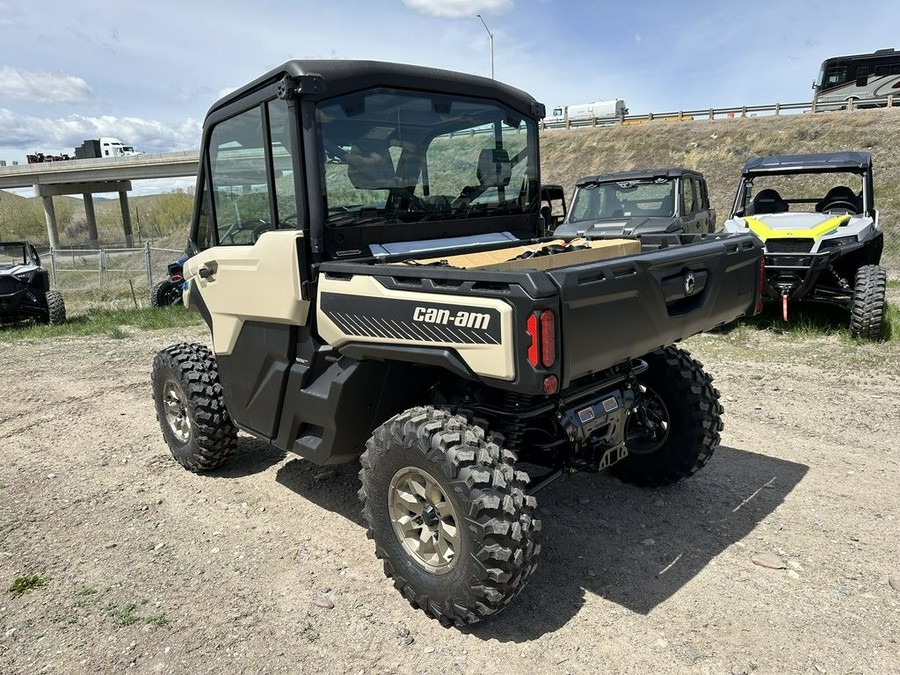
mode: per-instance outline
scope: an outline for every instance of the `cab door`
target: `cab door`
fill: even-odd
[[[201,201],[192,239],[199,251],[185,262],[186,305],[202,313],[211,329],[213,349],[229,412],[239,426],[271,439],[275,434],[287,373],[294,359],[299,327],[305,326],[310,308],[302,289],[306,243],[298,214],[292,153],[291,113],[284,101],[274,98],[216,123],[205,136]]]

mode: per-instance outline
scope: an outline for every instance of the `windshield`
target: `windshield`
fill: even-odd
[[[0,265],[14,265],[25,264],[28,262],[26,257],[24,244],[20,243],[0,243]]]
[[[675,180],[656,179],[644,181],[628,181],[608,183],[590,183],[579,187],[574,198],[571,210],[572,222],[589,221],[635,217],[673,217],[675,213]]]
[[[752,177],[752,182],[744,181],[743,210],[739,207],[737,215],[759,215],[789,212],[806,212],[831,214],[838,213],[860,214],[873,206],[864,202],[864,176],[858,173],[844,172],[777,175],[765,174]]]
[[[464,97],[378,88],[325,101],[316,107],[322,152],[321,162],[327,225],[334,228],[370,223],[411,222],[478,218],[537,210],[536,124],[497,102]]]

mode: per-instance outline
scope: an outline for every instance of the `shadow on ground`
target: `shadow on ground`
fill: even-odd
[[[253,475],[262,472],[284,460],[286,453],[265,442],[244,436],[240,436],[234,454],[230,456],[223,466],[206,474],[218,478],[238,478]]]
[[[623,484],[605,474],[576,476],[552,485],[538,496],[543,526],[543,549],[539,565],[528,587],[506,612],[470,629],[479,638],[506,641],[527,641],[560,628],[579,611],[587,592],[643,615],[679,591],[717,555],[746,536],[781,503],[806,474],[808,466],[727,447],[720,447],[709,466],[693,478],[671,487],[646,490]]]
[[[478,638],[520,642],[531,640],[564,626],[584,604],[586,591],[640,614],[645,614],[680,590],[716,556],[745,537],[782,502],[807,473],[807,466],[728,447],[720,447],[710,464],[697,476],[671,487],[649,490],[628,486],[605,474],[582,474],[560,480],[538,494],[539,512],[543,521],[542,550],[538,567],[525,590],[504,612],[467,630]],[[302,459],[293,459],[278,470],[277,481],[300,496],[362,526],[357,495],[359,462],[324,468]]]
[[[344,517],[361,526],[365,525],[360,515],[361,505],[358,497],[360,464],[358,460],[350,463],[330,466],[321,466],[301,458],[295,458],[285,463],[277,472],[276,481],[305,499],[321,507]]]

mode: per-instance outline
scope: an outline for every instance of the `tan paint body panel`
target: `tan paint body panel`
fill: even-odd
[[[452,347],[475,374],[505,380],[514,380],[515,374],[513,327],[513,308],[504,301],[470,296],[399,291],[386,288],[373,278],[358,274],[350,278],[329,278],[323,274],[318,282],[317,320],[318,332],[323,339],[334,347],[339,347],[350,342],[370,342],[384,344],[443,347]],[[473,344],[454,342],[425,341],[408,339],[350,335],[342,331],[322,310],[321,296],[324,292],[356,296],[363,298],[383,298],[406,302],[414,302],[478,309],[494,309],[500,313],[500,344]]]
[[[301,326],[306,323],[310,303],[301,297],[299,263],[297,253],[297,240],[303,237],[302,231],[294,230],[265,231],[253,245],[219,246],[205,250],[190,258],[185,264],[185,278],[194,281],[212,318],[213,349],[217,355],[231,354],[245,321],[252,320]],[[203,266],[215,270],[209,279],[200,278],[199,271]],[[190,306],[189,293],[184,305]]]

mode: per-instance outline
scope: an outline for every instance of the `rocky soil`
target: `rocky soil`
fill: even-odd
[[[837,335],[798,336],[748,328],[694,338],[686,345],[714,376],[727,410],[722,445],[704,471],[674,487],[646,491],[621,484],[607,475],[579,475],[558,481],[537,496],[544,525],[541,561],[528,587],[503,613],[468,630],[445,629],[410,607],[384,577],[360,522],[355,465],[323,469],[242,436],[239,455],[212,475],[193,475],[172,461],[155,420],[148,379],[154,352],[175,340],[207,340],[201,328],[170,333],[127,330],[123,339],[0,340],[3,362],[0,414],[0,673],[433,673],[900,673],[900,345],[854,344]]]

